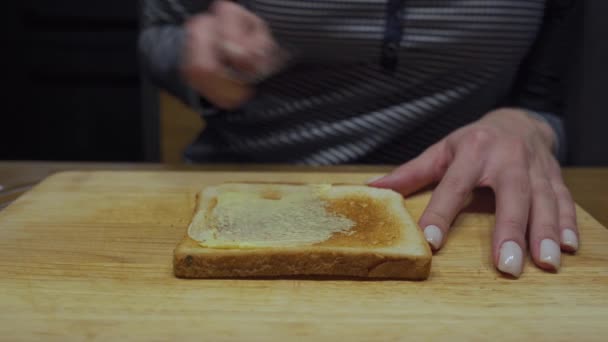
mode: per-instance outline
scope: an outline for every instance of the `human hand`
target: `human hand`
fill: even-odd
[[[442,247],[454,219],[475,187],[489,187],[494,191],[496,200],[496,224],[493,237],[493,258],[495,266],[502,272],[519,277],[523,268],[524,252],[529,248],[534,263],[543,270],[556,271],[560,268],[561,251],[575,252],[578,248],[578,235],[574,202],[562,179],[560,167],[552,153],[556,138],[550,126],[517,109],[499,109],[488,114],[478,121],[459,129],[429,148],[417,158],[400,166],[391,173],[370,183],[371,186],[393,189],[406,196],[431,183],[439,182],[419,222],[432,249],[437,250]],[[528,242],[525,237],[529,227]]]
[[[181,67],[181,72],[186,81],[207,100],[220,108],[227,109],[237,108],[250,99],[254,91],[248,80],[258,78],[268,74],[278,67],[278,48],[265,22],[260,18],[238,4],[223,0],[213,2],[208,12],[194,16],[185,23],[187,37],[185,47],[184,56]]]

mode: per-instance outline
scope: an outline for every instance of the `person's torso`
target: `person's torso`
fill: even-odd
[[[243,156],[256,161],[284,161],[317,164],[357,162],[396,162],[410,158],[451,130],[476,118],[496,106],[507,93],[519,65],[533,42],[543,17],[545,1],[519,0],[346,0],[342,1],[246,0],[241,3],[266,21],[279,43],[292,54],[291,66],[279,75],[260,85],[255,99],[241,110],[208,118],[213,133],[199,143],[208,145],[204,150]]]

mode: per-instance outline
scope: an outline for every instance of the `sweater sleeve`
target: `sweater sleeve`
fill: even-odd
[[[553,129],[558,139],[556,154],[559,160],[563,162],[566,152],[566,140],[563,117],[564,101],[566,97],[567,85],[566,85],[570,70],[570,66],[579,36],[582,13],[582,1],[570,0],[548,0],[543,23],[533,47],[520,68],[508,105],[523,108],[537,118],[546,121]]]
[[[167,0],[147,0],[141,2],[142,15],[141,20],[141,28],[138,41],[138,51],[141,65],[144,73],[156,86],[167,91],[178,98],[187,105],[199,112],[204,110],[205,105],[198,94],[182,79],[179,68],[186,36],[183,24],[190,14],[205,11],[211,1],[191,1],[197,5],[191,4],[187,1]]]

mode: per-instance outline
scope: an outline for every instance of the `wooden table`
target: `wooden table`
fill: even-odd
[[[391,166],[347,166],[310,168],[298,166],[274,165],[253,165],[249,166],[237,165],[215,165],[151,164],[99,163],[72,163],[50,162],[0,162],[0,210],[43,179],[54,173],[69,170],[198,170],[237,170],[266,171],[271,170],[287,172],[294,172],[306,170],[328,172],[376,172],[381,173],[391,171]],[[576,202],[603,225],[608,227],[608,168],[565,168],[563,172],[564,178],[571,191]]]
[[[490,244],[493,221],[491,195],[481,191],[457,219],[444,249],[434,256],[430,279],[423,282],[283,279],[279,280],[183,280],[172,276],[172,250],[185,233],[194,205],[194,195],[202,186],[227,181],[245,181],[362,182],[369,177],[390,170],[385,167],[350,167],[309,169],[269,166],[247,167],[248,172],[234,172],[236,166],[191,167],[156,165],[121,165],[34,163],[3,163],[0,167],[0,180],[7,189],[3,198],[9,201],[50,173],[67,169],[118,169],[122,172],[86,171],[61,173],[48,178],[0,213],[0,340],[168,340],[173,341],[196,340],[222,341],[259,340],[365,341],[374,340],[415,340],[604,341],[608,332],[608,231],[579,207],[578,215],[582,244],[577,255],[563,255],[561,272],[552,274],[541,271],[528,261],[521,279],[515,280],[499,275],[492,264]],[[578,202],[577,190],[601,213],[606,201],[606,170],[566,170],[566,176]],[[419,218],[430,197],[427,192],[406,198],[406,206],[415,219]],[[201,172],[176,172],[175,169],[197,170]]]

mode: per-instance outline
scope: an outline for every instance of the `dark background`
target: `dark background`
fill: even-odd
[[[2,35],[3,96],[0,129],[0,160],[147,161],[158,161],[158,116],[155,112],[157,100],[148,83],[140,76],[136,46],[138,27],[138,1],[118,0],[92,1],[73,0],[37,1],[7,1],[2,2],[8,15]],[[606,85],[608,74],[608,1],[600,0],[586,0],[581,26],[579,55],[572,61],[573,69],[566,116],[569,139],[568,165],[608,165],[608,91]]]
[[[0,159],[88,160],[107,161],[141,161],[145,159],[143,136],[144,118],[142,107],[141,84],[136,47],[138,28],[138,1],[119,0],[90,1],[68,0],[9,1],[10,13],[8,27],[3,34],[8,42],[2,53],[7,60],[3,62],[6,86],[11,88],[3,102],[4,109],[0,142]]]

